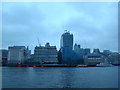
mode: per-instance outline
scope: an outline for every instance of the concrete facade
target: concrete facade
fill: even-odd
[[[120,53],[114,52],[113,52],[108,56],[107,61],[113,64],[120,64]]]
[[[95,53],[91,53],[84,56],[84,64],[87,65],[94,65],[98,64],[102,62],[104,62],[103,56],[101,54]]]
[[[27,46],[27,48],[24,46],[14,46],[12,47],[8,47],[8,64],[19,64],[23,63],[28,59],[30,58],[30,54],[31,52],[28,48]]]
[[[45,43],[47,44],[44,46],[36,46],[34,52],[33,58],[34,58],[33,62],[44,63],[57,63],[58,62],[58,58],[56,46],[50,46],[49,43]]]
[[[8,54],[8,50],[3,49],[1,50],[0,51],[0,61],[2,65],[6,65],[7,63]]]

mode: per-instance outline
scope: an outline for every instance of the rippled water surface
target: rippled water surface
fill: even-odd
[[[2,67],[2,84],[3,88],[117,88],[118,86],[118,67],[83,67],[85,68],[77,67]]]

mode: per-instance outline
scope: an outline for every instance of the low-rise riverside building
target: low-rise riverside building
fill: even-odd
[[[95,53],[91,53],[84,56],[84,64],[89,65],[94,65],[98,64],[102,62],[104,62],[103,56],[101,54]]]
[[[34,55],[33,58],[34,56],[33,62],[42,63],[40,64],[47,63],[58,63],[58,56],[56,46],[50,46],[49,42],[48,44],[47,42],[45,46],[36,46],[34,51]]]
[[[84,55],[86,55],[90,53],[90,49],[88,48],[84,48],[86,49],[80,48],[82,47],[78,44],[79,45],[75,44],[74,47],[74,51],[77,55],[78,59],[79,57],[79,62],[77,63],[82,64],[84,64],[84,58],[83,60]]]
[[[120,66],[120,53],[115,52],[111,52],[111,53],[108,57],[108,62],[109,62],[113,64],[117,64],[115,65],[119,64]]]
[[[5,49],[1,49],[0,52],[0,61],[2,65],[6,65],[7,63],[8,52],[9,51]]]
[[[11,46],[9,47],[8,48],[8,64],[19,64],[23,63],[27,60],[31,58],[30,57],[31,52],[28,48],[27,46],[27,48],[24,46]]]

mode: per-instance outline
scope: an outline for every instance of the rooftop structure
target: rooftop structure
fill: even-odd
[[[95,49],[94,48],[93,53],[97,53],[100,54],[100,50],[99,49]]]

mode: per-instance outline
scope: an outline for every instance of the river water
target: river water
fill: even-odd
[[[118,67],[116,66],[112,67],[2,67],[2,84],[3,88],[118,88]]]

